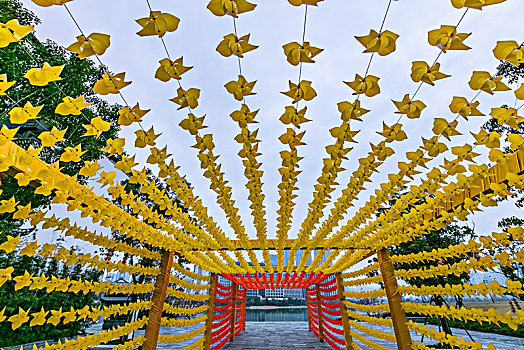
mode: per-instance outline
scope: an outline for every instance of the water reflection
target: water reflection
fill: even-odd
[[[249,322],[303,322],[307,321],[307,308],[294,308],[278,307],[280,308],[268,309],[246,309],[246,321]]]

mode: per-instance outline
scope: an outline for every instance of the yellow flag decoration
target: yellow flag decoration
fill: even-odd
[[[4,24],[0,22],[0,48],[6,47],[10,44],[19,41],[34,30],[34,26],[30,26],[20,25],[17,19],[12,19]]]
[[[63,316],[62,308],[61,306],[59,310],[51,310],[51,314],[52,316],[48,318],[47,323],[56,326],[59,324]]]
[[[14,330],[18,329],[21,325],[29,321],[29,319],[28,312],[29,314],[29,309],[26,311],[19,307],[19,309],[18,314],[16,314],[12,316],[7,320],[12,323],[12,329]]]
[[[297,146],[307,145],[305,143],[301,141],[304,135],[305,135],[305,131],[302,132],[297,134],[295,130],[288,128],[285,133],[280,136],[279,139],[283,144],[285,144],[289,145],[291,149],[296,149]]]
[[[20,255],[24,255],[30,257],[34,256],[35,254],[35,252],[38,247],[38,242],[36,241],[32,242],[26,242],[25,247],[21,249],[19,253]]]
[[[510,142],[510,149],[513,151],[520,150],[524,149],[524,137],[521,136],[523,135],[518,134],[514,134],[512,133],[508,135],[508,142]]]
[[[146,161],[147,163],[154,164],[163,164],[167,158],[168,158],[172,155],[167,153],[167,147],[166,145],[163,149],[159,149],[156,147],[152,147],[151,150],[150,154]]]
[[[124,72],[113,75],[109,73],[103,74],[101,79],[96,82],[93,88],[93,91],[101,95],[115,94],[119,93],[121,89],[132,83],[130,82],[125,82],[125,72]]]
[[[464,7],[477,9],[481,9],[485,6],[501,3],[507,1],[505,0],[451,0],[452,5],[456,8],[460,8],[459,9]]]
[[[460,115],[468,121],[468,116],[485,116],[477,109],[480,103],[479,101],[474,102],[470,104],[467,99],[463,97],[454,96],[452,101],[449,107],[452,112]]]
[[[442,153],[449,149],[448,148],[445,144],[438,141],[438,136],[434,136],[429,139],[422,138],[423,144],[422,150],[423,149],[427,151],[429,156],[431,157],[435,157]]]
[[[12,279],[11,275],[14,271],[14,267],[10,266],[4,269],[0,269],[0,286],[2,286],[6,282]],[[16,245],[19,244],[18,240],[12,249],[13,250],[7,251],[10,249],[4,250],[8,253],[14,251],[15,248],[16,250]],[[0,249],[5,249],[1,248],[6,243],[5,241],[0,247]],[[8,242],[9,240],[9,235],[8,237]]]
[[[451,76],[438,71],[440,70],[440,63],[437,63],[431,67],[424,61],[413,61],[411,71],[412,69],[411,77],[414,82],[419,82],[421,81],[425,83],[429,84],[433,86],[435,81],[446,78]]]
[[[91,120],[90,124],[84,125],[82,126],[86,129],[86,133],[81,136],[94,136],[99,137],[101,133],[109,130],[111,125],[109,122],[105,121],[100,117],[96,117],[92,119]]]
[[[167,32],[171,32],[175,31],[178,27],[180,20],[175,16],[168,13],[163,13],[159,11],[151,11],[149,17],[141,18],[136,21],[143,29],[136,33],[140,36],[150,36],[157,35],[162,38]]]
[[[307,101],[311,100],[317,96],[316,92],[311,85],[312,83],[311,81],[303,80],[296,84],[289,81],[289,86],[290,90],[286,92],[281,92],[285,95],[293,99],[293,104],[303,99]]]
[[[506,125],[512,127],[510,128],[519,129],[518,124],[524,122],[524,117],[518,115],[518,110],[514,108],[508,107],[510,108],[499,107],[501,108],[491,108],[491,116],[501,125]]]
[[[34,3],[40,6],[44,7],[48,7],[54,5],[62,5],[73,0],[32,0]]]
[[[380,135],[386,138],[386,142],[391,143],[394,141],[402,141],[408,138],[406,134],[402,129],[402,124],[397,123],[391,126],[389,126],[385,123],[383,121],[383,131],[381,132],[376,132]]]
[[[310,121],[309,119],[305,118],[306,110],[307,112],[307,107],[302,108],[299,112],[294,106],[287,106],[286,105],[284,114],[280,117],[280,121],[284,124],[288,125],[289,124],[293,124],[295,127],[300,128],[302,123],[304,123]]]
[[[312,5],[317,6],[319,2],[325,1],[323,0],[288,0],[289,3],[294,6],[307,5]]]
[[[82,95],[74,99],[68,96],[67,96],[62,99],[63,100],[55,109],[55,113],[66,116],[67,115],[79,115],[83,112],[81,111],[92,104],[92,103],[84,101],[84,96]]]
[[[37,106],[33,107],[29,101],[22,107],[16,107],[12,109],[9,113],[10,117],[10,122],[13,124],[22,124],[26,123],[30,119],[34,119],[38,118],[38,114],[43,107],[44,106]]]
[[[138,102],[136,105],[131,108],[127,107],[128,106],[124,107],[118,111],[119,115],[118,124],[128,126],[135,122],[142,122],[142,117],[150,111],[150,109],[146,110],[144,110],[140,109],[140,106]]]
[[[64,66],[50,66],[47,62],[43,64],[42,68],[32,68],[27,71],[24,77],[28,79],[31,85],[38,86],[45,86],[49,83],[55,81],[63,79],[59,76]]]
[[[447,139],[450,140],[450,136],[462,135],[456,130],[458,123],[457,119],[451,122],[449,122],[442,118],[435,118],[434,120],[433,129],[432,129],[434,134],[443,136]]]
[[[193,135],[197,135],[200,129],[202,129],[208,127],[203,124],[204,122],[205,116],[200,117],[196,117],[193,113],[189,113],[187,118],[183,119],[179,124],[183,129],[188,131]]]
[[[524,100],[524,84],[520,84],[522,85],[517,89],[514,92],[515,95],[517,99],[522,100]]]
[[[506,61],[517,67],[524,62],[524,47],[520,47],[520,45],[515,41],[498,41],[496,46],[493,50],[495,57],[500,60]]]
[[[169,100],[180,106],[178,109],[180,109],[188,107],[193,109],[198,106],[198,99],[200,96],[200,89],[195,88],[191,88],[187,90],[187,91],[180,87],[177,90],[177,96]]]
[[[360,100],[357,100],[352,103],[347,101],[342,101],[337,104],[339,112],[341,113],[341,119],[345,122],[349,121],[350,119],[362,122],[361,116],[371,111],[361,107]]]
[[[78,175],[90,177],[94,177],[96,174],[101,168],[101,166],[99,166],[98,161],[92,162],[86,162],[88,161],[84,162],[84,165],[80,170]]]
[[[156,72],[155,77],[156,78],[164,82],[166,82],[172,79],[181,80],[181,75],[193,68],[194,67],[183,66],[183,56],[174,61],[169,60],[169,58],[165,58],[159,61],[160,65]]]
[[[131,157],[122,156],[122,159],[116,163],[115,164],[115,168],[120,170],[126,173],[130,173],[131,172],[133,167],[134,167],[139,164],[135,162],[135,156]]]
[[[295,66],[302,62],[303,63],[314,63],[313,58],[323,51],[323,49],[317,47],[311,46],[309,42],[306,42],[302,45],[297,42],[293,42],[283,45],[284,54],[285,54],[288,62]]]
[[[0,96],[5,95],[6,95],[6,91],[16,83],[15,81],[8,82],[7,74],[0,74]]]
[[[372,97],[380,93],[380,88],[378,82],[380,78],[372,75],[368,75],[364,77],[364,78],[357,74],[355,76],[355,80],[350,82],[343,82],[355,91],[353,95],[364,94],[369,97]]]
[[[335,138],[336,138],[341,141],[348,142],[352,142],[356,143],[357,142],[353,139],[358,133],[360,131],[352,131],[350,130],[350,126],[348,123],[344,123],[340,126],[330,129],[330,134]]]
[[[11,236],[7,236],[7,241],[1,244],[0,245],[0,250],[2,250],[7,253],[9,253],[13,252],[20,243],[20,236],[14,236],[16,237]],[[1,275],[0,277],[0,285],[2,285],[3,284]]]
[[[80,162],[81,160],[81,156],[86,152],[81,150],[81,146],[80,144],[73,148],[69,147],[68,147],[63,151],[65,152],[61,154],[60,159],[61,162]]]
[[[23,152],[20,152],[20,154],[18,154],[16,158],[18,162],[22,165],[30,165],[34,160],[39,158],[39,154],[42,149],[43,148],[35,148],[31,145],[28,149]]]
[[[17,179],[18,185],[21,186],[26,186],[30,183],[31,179],[26,173],[17,173],[19,174],[15,175],[15,179]]]
[[[108,185],[114,185],[114,183],[116,176],[116,172],[106,172],[102,171],[100,174],[100,179],[96,181],[101,184],[102,184],[102,187],[104,187]]]
[[[146,147],[147,146],[154,146],[156,145],[155,140],[162,134],[156,134],[155,135],[154,130],[152,126],[148,131],[140,130],[135,131],[136,138],[135,143],[135,147],[142,148]]]
[[[58,130],[57,128],[53,126],[52,130],[47,132],[42,132],[38,137],[41,141],[43,147],[51,147],[55,145],[56,143],[64,140],[64,135],[67,129],[62,130]]]
[[[258,46],[249,43],[250,34],[245,35],[239,38],[234,34],[227,34],[219,44],[216,49],[221,55],[225,57],[229,57],[233,55],[243,58],[243,54],[256,49]]]
[[[254,10],[257,5],[249,2],[245,0],[211,0],[207,7],[214,15],[219,16],[223,16],[227,14],[237,18],[239,14],[247,12]]]
[[[226,84],[225,83],[225,87],[228,92],[233,95],[236,100],[241,101],[243,100],[245,96],[253,95],[255,94],[252,90],[257,81],[248,82],[243,75],[239,75],[237,81],[231,81]]]
[[[507,91],[511,89],[502,82],[502,76],[492,76],[489,72],[483,71],[474,71],[471,77],[469,82],[469,86],[474,90],[481,90],[490,94],[492,94],[496,91]]]
[[[500,140],[501,134],[497,132],[492,132],[488,133],[486,130],[482,129],[476,134],[471,132],[471,133],[474,137],[476,141],[474,144],[477,145],[484,145],[489,148],[499,148],[500,146]]]
[[[49,312],[50,311],[45,311],[43,307],[42,307],[40,311],[36,313],[32,313],[31,315],[33,318],[30,323],[30,327],[42,325],[46,323],[46,317]]]
[[[374,30],[370,30],[370,34],[363,36],[355,36],[356,39],[366,48],[364,53],[377,53],[381,56],[385,56],[390,54],[396,50],[396,41],[398,38],[400,36],[388,30],[379,33]]]
[[[428,32],[428,41],[430,45],[439,47],[443,52],[447,52],[447,50],[467,50],[472,49],[466,45],[462,42],[472,34],[470,33],[456,33],[456,26],[447,25],[443,25],[438,29],[432,30]]]
[[[102,149],[102,151],[108,153],[108,156],[112,156],[116,154],[121,155],[123,154],[123,148],[125,145],[125,139],[123,138],[119,138],[114,140],[112,139],[108,139],[106,143],[106,147]]]
[[[233,120],[238,123],[241,128],[246,128],[248,124],[252,123],[256,123],[255,118],[258,112],[258,110],[254,111],[251,111],[249,107],[245,104],[242,104],[240,110],[237,110],[231,113],[230,115]],[[183,128],[190,131],[192,130],[186,129],[184,126]],[[202,122],[203,124],[203,120],[202,118]],[[203,126],[201,127],[205,127],[207,126]]]
[[[98,33],[93,33],[86,37],[82,35],[76,37],[77,41],[66,48],[72,52],[77,53],[79,58],[81,59],[95,55],[103,55],[106,51],[110,44],[110,36],[106,34]]]
[[[393,101],[398,110],[396,113],[401,114],[405,114],[408,118],[413,119],[419,118],[423,109],[427,107],[422,101],[418,100],[411,100],[408,93],[406,94],[402,101]]]

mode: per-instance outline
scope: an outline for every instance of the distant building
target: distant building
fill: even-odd
[[[226,287],[228,287],[232,285],[233,283],[228,279],[220,275],[219,274],[217,281],[220,284]]]
[[[255,289],[247,289],[246,294],[247,298],[260,297],[261,297],[260,293],[258,292],[261,290]]]

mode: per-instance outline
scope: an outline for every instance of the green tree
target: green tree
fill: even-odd
[[[97,66],[92,60],[86,59],[81,60],[52,41],[40,42],[34,34],[30,34],[20,42],[11,44],[7,47],[0,50],[0,74],[7,74],[9,80],[17,83],[7,91],[7,96],[0,97],[0,125],[10,124],[8,112],[13,108],[23,106],[27,100],[34,106],[44,105],[37,120],[49,131],[53,126],[60,130],[67,129],[65,140],[41,151],[41,159],[48,163],[56,162],[66,147],[73,147],[80,144],[85,153],[81,159],[88,161],[99,160],[103,155],[102,150],[105,146],[107,140],[116,136],[119,130],[118,115],[119,105],[112,105],[101,99],[92,91],[92,87],[105,71],[104,67]],[[21,205],[31,204],[33,208],[48,206],[52,200],[50,196],[37,195],[30,186],[19,187],[16,180],[11,178],[3,178],[2,183],[2,192],[0,199],[9,199],[14,195]],[[40,67],[46,62],[53,66],[65,65],[61,74],[62,80],[51,83],[43,87],[32,86],[23,76],[31,68]],[[39,23],[38,18],[30,11],[22,7],[18,0],[1,0],[0,5],[0,22],[4,23],[15,17],[23,25],[35,25]],[[92,103],[80,116],[62,116],[53,112],[65,96],[76,97],[84,95],[86,101]],[[101,134],[100,138],[82,137],[86,130],[82,125],[87,124],[96,115],[111,123],[110,130]],[[16,143],[25,148],[30,146],[39,147],[40,143],[37,137],[40,130],[33,130],[21,124]],[[0,221],[0,231],[6,233],[21,226],[22,222],[12,220],[11,215],[4,215]],[[76,175],[82,166],[82,162],[61,163],[62,171],[69,175]],[[79,176],[81,182],[83,177]]]
[[[467,226],[463,226],[455,224],[449,224],[441,229],[433,231],[415,238],[411,241],[395,246],[390,247],[390,253],[393,255],[401,255],[414,254],[422,252],[430,252],[436,249],[448,248],[451,245],[457,245],[475,237],[474,230]],[[444,286],[447,284],[454,285],[461,284],[469,280],[469,275],[467,271],[457,276],[453,274],[446,276],[441,276],[429,278],[415,278],[407,280],[409,284],[417,287],[426,286]],[[406,263],[396,264],[395,269],[426,269],[432,266],[447,265],[451,265],[459,262],[468,256],[464,256],[443,258],[439,260]],[[452,334],[451,328],[447,319],[439,317],[438,322],[444,332],[448,334]],[[446,300],[442,296],[432,295],[430,302],[438,306],[443,306],[447,304]],[[395,198],[389,202],[390,207],[401,197],[402,192],[396,194]],[[458,306],[462,306],[462,298],[457,295],[456,302]],[[379,210],[379,216],[388,209]],[[368,275],[370,276],[377,275],[378,271]],[[421,199],[416,205],[423,203],[424,199]],[[408,213],[412,208],[411,206],[407,208]],[[439,345],[445,347],[445,343]],[[373,261],[378,261],[375,257]]]
[[[415,239],[413,241],[401,244],[390,249],[391,253],[397,255],[415,254],[422,252],[430,252],[436,249],[449,247],[451,245],[457,245],[469,239],[474,238],[474,232],[469,226],[449,225],[444,228],[431,232]],[[429,278],[416,278],[408,280],[409,284],[419,287],[424,286],[440,286],[461,284],[469,280],[469,272],[464,272],[458,276],[453,274],[446,276],[441,276]],[[395,268],[402,269],[426,269],[435,266],[456,264],[467,256],[459,257],[444,258],[434,261],[413,262],[409,263],[398,264]],[[451,328],[446,318],[439,317],[438,321],[444,332],[448,334],[452,334]],[[441,296],[433,295],[431,298],[433,303],[438,306],[442,306],[446,305],[446,300]],[[459,306],[463,306],[462,297],[456,296],[456,301]]]
[[[489,132],[497,132],[502,135],[501,139],[507,141],[508,134],[517,134],[524,135],[524,123],[519,124],[519,130],[506,125],[500,125],[494,118],[490,118],[482,127]],[[498,68],[498,73],[505,78],[511,83],[517,83],[519,79],[524,77],[524,64],[520,64],[518,67],[506,62],[501,62]],[[524,266],[520,263],[515,263],[511,266],[503,266],[501,269],[507,279],[524,283]],[[524,219],[521,215],[519,210],[519,214],[503,218],[498,221],[498,227],[505,229],[509,227],[520,226],[524,225]],[[494,254],[504,250],[508,252],[512,258],[516,258],[515,253],[521,251],[524,247],[524,242],[513,240],[507,248],[501,248],[495,249]],[[514,188],[510,188],[513,194],[510,198],[514,199],[516,208],[520,209],[524,208],[524,191]],[[508,146],[503,149],[503,153],[513,153]],[[515,101],[515,108],[521,107]],[[510,106],[504,105],[504,109]]]
[[[8,112],[15,107],[22,107],[27,100],[34,106],[44,106],[39,114],[38,128],[30,127],[31,122],[20,126],[15,143],[24,148],[41,146],[37,137],[42,130],[50,130],[53,126],[60,130],[67,129],[64,141],[43,150],[40,155],[42,160],[48,163],[56,162],[65,148],[80,145],[85,152],[81,159],[88,161],[101,159],[107,139],[116,137],[119,127],[117,122],[119,106],[110,104],[96,96],[92,91],[92,87],[105,71],[104,67],[97,66],[92,60],[87,59],[81,60],[52,41],[40,42],[34,34],[30,34],[20,42],[11,44],[7,47],[0,49],[0,74],[7,74],[9,80],[17,83],[7,91],[7,96],[0,96],[0,126],[4,124],[10,125]],[[38,312],[42,307],[46,310],[58,310],[61,306],[65,311],[72,307],[79,309],[86,305],[96,305],[97,297],[93,294],[50,292],[25,288],[15,291],[13,280],[0,287],[0,302],[7,316],[17,312],[19,306],[25,309],[31,308],[31,312]],[[14,267],[13,277],[19,275],[26,271],[38,275],[42,274],[64,278],[90,280],[98,280],[100,274],[96,271],[85,270],[81,265],[65,266],[54,259],[44,259],[38,256],[30,257],[1,253],[0,258],[0,268]],[[56,327],[49,325],[30,327],[26,324],[13,332],[9,322],[1,322],[0,327],[0,347],[34,341],[74,336],[85,329],[85,322],[75,322],[64,325],[60,324]],[[32,208],[45,208],[50,206],[52,197],[35,194],[31,186],[19,187],[16,180],[10,177],[2,177],[0,200],[6,200],[14,196],[21,206],[31,203]],[[22,25],[37,25],[39,21],[35,14],[24,8],[18,0],[1,0],[0,5],[0,22],[5,23],[12,19],[17,19]],[[40,67],[46,62],[53,66],[64,65],[60,80],[43,87],[32,86],[23,76],[29,68]],[[34,228],[24,226],[24,220],[14,220],[11,213],[0,214],[0,243],[4,242],[7,236],[36,234]],[[60,116],[53,111],[66,95],[75,98],[83,94],[85,99],[92,104],[78,116]],[[88,123],[96,115],[111,123],[111,128],[98,138],[90,137],[82,137],[86,130],[81,126]],[[60,162],[60,166],[67,175],[76,175],[84,162],[72,163]],[[79,181],[85,180],[79,175]]]

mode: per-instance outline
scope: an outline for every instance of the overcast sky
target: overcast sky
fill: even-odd
[[[160,61],[166,56],[159,37],[139,37],[136,33],[140,28],[134,20],[149,15],[146,0],[76,0],[67,4],[85,33],[99,32],[111,34],[111,46],[100,59],[115,73],[126,72],[126,79],[134,82],[122,91],[128,102],[152,110],[144,119],[143,125],[147,130],[151,125],[163,135],[156,142],[161,146],[167,144],[169,152],[209,208],[209,212],[226,232],[233,237],[222,210],[215,202],[216,196],[209,188],[209,181],[202,176],[193,137],[177,125],[186,115],[186,110],[177,111],[177,106],[168,100],[176,95],[177,82],[163,83],[153,77]],[[306,213],[316,179],[320,174],[326,145],[334,143],[328,129],[340,125],[340,115],[337,109],[337,102],[354,99],[352,92],[342,81],[352,81],[356,73],[364,74],[370,55],[362,53],[363,47],[354,39],[354,35],[367,35],[371,29],[379,30],[388,0],[349,1],[345,0],[327,0],[308,10],[306,40],[326,50],[316,57],[316,64],[304,64],[302,78],[311,81],[319,97],[300,105],[308,107],[307,117],[313,121],[305,124],[307,146],[300,147],[302,173],[298,182],[299,191],[291,236],[295,236]],[[153,9],[174,14],[181,19],[178,30],[164,36],[172,58],[184,57],[184,63],[195,67],[184,75],[181,82],[184,88],[196,87],[203,90],[195,113],[199,116],[206,114],[207,132],[212,132],[225,176],[233,188],[233,195],[249,235],[255,238],[241,159],[237,156],[240,146],[233,139],[240,129],[228,115],[240,106],[224,88],[224,84],[238,77],[237,58],[223,58],[215,49],[223,36],[234,31],[231,16],[216,17],[206,9],[208,1],[202,0],[151,0]],[[294,7],[284,0],[257,1],[256,11],[240,15],[237,23],[239,35],[250,33],[252,43],[261,47],[247,54],[242,61],[243,72],[248,81],[256,80],[255,95],[246,99],[252,110],[260,108],[258,116],[264,177],[268,225],[268,237],[275,236],[280,161],[279,152],[286,148],[277,140],[286,127],[278,120],[291,99],[279,93],[288,89],[288,80],[297,82],[299,68],[288,64],[283,53],[282,45],[294,41],[301,41],[305,7]],[[443,25],[455,25],[465,11],[452,8],[450,0],[399,0],[392,3],[384,28],[399,34],[396,52],[386,57],[374,56],[369,73],[380,77],[381,94],[372,98],[361,96],[362,106],[372,111],[364,117],[365,123],[353,123],[351,128],[362,129],[356,138],[359,142],[343,165],[348,170],[338,176],[339,187],[332,197],[337,198],[358,165],[357,159],[370,152],[369,142],[379,142],[382,138],[374,132],[381,130],[383,121],[390,125],[398,119],[391,99],[400,100],[407,93],[413,94],[418,85],[410,79],[411,62],[417,60],[433,62],[440,50],[427,42],[427,32]],[[424,84],[417,96],[428,106],[418,120],[401,120],[410,139],[394,145],[397,152],[379,168],[381,174],[374,174],[367,190],[360,194],[358,203],[364,203],[390,172],[397,172],[397,162],[405,160],[405,152],[416,149],[421,143],[420,137],[430,138],[433,117],[454,118],[448,107],[453,96],[473,97],[476,92],[470,90],[467,84],[473,70],[486,70],[494,74],[498,63],[491,52],[498,40],[515,40],[522,43],[524,30],[520,14],[524,7],[522,0],[509,0],[502,4],[486,7],[483,11],[469,10],[459,28],[459,32],[474,33],[464,42],[473,48],[468,51],[454,51],[441,55],[442,71],[453,76],[436,83],[435,88]],[[72,44],[79,33],[63,6],[43,8],[25,0],[24,4],[38,15],[43,23],[36,28],[39,39],[51,39],[64,46]],[[469,224],[475,223],[479,235],[495,230],[498,217],[516,212],[512,203],[504,203],[501,207],[487,210],[474,216]],[[513,106],[516,99],[511,91],[493,95],[480,94],[480,110],[488,115],[490,108],[506,104]],[[467,122],[461,119],[458,129],[465,135],[452,140],[457,144],[473,141],[469,131],[477,132],[487,117],[476,117]],[[136,125],[123,128],[121,135],[127,140],[126,150],[144,164],[148,152],[133,147]],[[123,103],[118,97],[108,97],[110,101]],[[442,162],[437,160],[429,164],[435,166]]]

